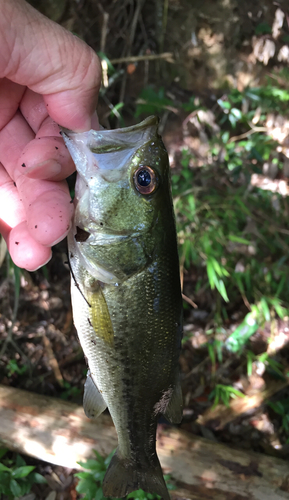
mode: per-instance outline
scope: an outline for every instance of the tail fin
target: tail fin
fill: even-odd
[[[129,493],[138,489],[142,489],[147,492],[157,494],[161,496],[163,500],[170,500],[170,496],[167,489],[163,476],[160,464],[156,454],[153,465],[144,466],[140,468],[140,466],[131,460],[122,458],[118,450],[118,448],[113,456],[104,478],[102,487],[104,496],[116,498],[123,498]]]

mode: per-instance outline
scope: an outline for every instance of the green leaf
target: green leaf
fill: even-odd
[[[229,302],[229,297],[228,299],[227,293],[223,280],[219,280],[217,286],[217,288],[223,299],[227,302]]]
[[[225,343],[228,350],[232,352],[238,352],[245,344],[252,335],[256,332],[258,328],[258,324],[255,319],[252,313],[248,313],[241,324],[240,324],[228,338]]]
[[[16,467],[26,466],[26,463],[23,457],[19,454],[17,454],[15,463]]]
[[[228,238],[230,241],[239,243],[247,245],[250,245],[251,243],[250,241],[244,238],[234,235],[229,235]]]
[[[17,482],[15,479],[11,479],[10,482],[10,489],[13,494],[15,497],[19,497],[22,493],[21,487]]]
[[[269,402],[267,403],[275,412],[276,413],[282,416],[284,416],[284,409],[281,403],[279,402],[273,403],[275,402]]]
[[[0,472],[5,471],[11,473],[12,473],[12,469],[11,469],[3,464],[1,462],[0,465]]]
[[[237,120],[238,118],[238,120],[242,118],[242,113],[239,109],[235,108],[232,108],[230,111],[231,115],[232,113]]]
[[[103,466],[105,465],[105,461],[104,459],[97,450],[93,450],[93,451],[97,458],[97,461]],[[111,456],[113,456],[111,455],[115,453],[114,452],[113,450],[112,454],[108,455]]]
[[[230,135],[228,131],[225,131],[222,135],[222,142],[225,144],[227,144]]]
[[[266,22],[262,22],[258,24],[255,29],[255,33],[256,35],[260,35],[271,34],[272,33],[272,29],[270,25]]]
[[[214,349],[212,344],[208,344],[208,351],[209,355],[212,365],[215,365],[216,360],[215,359],[215,354]]]
[[[92,479],[81,479],[77,485],[76,488],[76,490],[78,493],[87,495],[89,492],[89,497],[92,498],[94,497],[96,493],[98,488],[96,482]]]
[[[270,321],[270,311],[266,300],[265,297],[262,297],[260,301],[263,313],[266,321]]]
[[[94,496],[94,500],[102,500],[104,497],[103,493],[102,488],[99,488],[96,493],[95,498]]]
[[[218,280],[213,266],[212,261],[208,259],[206,263],[207,267],[207,272],[209,280],[210,285],[212,289],[214,289]]]
[[[47,482],[46,478],[42,475],[36,472],[32,472],[30,476],[29,477],[33,483],[40,484],[47,484]]]
[[[29,475],[35,468],[35,466],[26,466],[26,465],[16,469],[12,472],[12,476],[15,478],[23,478]]]
[[[80,473],[75,473],[74,476],[80,479],[91,479],[92,477],[92,476],[91,472],[78,472]]]
[[[225,110],[229,110],[231,108],[231,104],[227,101],[223,101],[222,99],[218,99],[217,102],[221,108]]]
[[[103,464],[102,464],[97,461],[93,459],[89,459],[85,462],[78,462],[84,469],[88,469],[94,471],[101,471],[103,467]]]
[[[0,448],[0,459],[7,453],[8,449],[9,448]]]
[[[243,393],[233,387],[229,386],[229,389],[231,397],[240,397],[244,398],[246,396]]]
[[[112,458],[115,453],[116,449],[114,449],[106,458],[104,461],[104,464],[106,468],[108,467]]]

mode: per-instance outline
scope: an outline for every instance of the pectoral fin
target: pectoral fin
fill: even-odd
[[[107,405],[98,389],[93,380],[91,376],[90,370],[88,370],[87,377],[84,387],[84,392],[83,405],[85,413],[88,418],[96,418],[106,409]]]
[[[179,379],[175,387],[165,412],[164,413],[165,418],[171,423],[172,423],[176,424],[181,422],[182,418],[183,408],[183,400],[180,382]]]

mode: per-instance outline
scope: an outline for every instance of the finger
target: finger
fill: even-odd
[[[26,89],[19,106],[21,113],[35,134],[35,136],[42,124],[48,116],[47,106],[44,102],[42,95],[36,93],[29,89]]]
[[[42,245],[51,246],[65,237],[69,230],[73,213],[73,207],[66,182],[55,182],[28,178],[20,173],[15,167],[18,161],[21,151],[34,135],[32,131],[19,112],[18,112],[8,124],[0,133],[0,160],[6,169],[9,175],[16,183],[20,199],[23,203],[27,216],[27,227],[32,237]]]
[[[18,191],[14,183],[7,173],[3,166],[0,163],[0,231],[7,243],[8,249],[15,264],[32,271],[47,263],[51,256],[51,249],[43,246],[34,240],[28,232],[25,220],[26,215],[23,204],[19,199]]]
[[[101,79],[101,69],[99,61],[94,51],[83,42],[60,26],[50,21],[28,4],[17,0],[0,0],[1,13],[0,22],[0,45],[2,49],[0,56],[0,77],[6,77],[17,83],[26,85],[35,92],[44,95],[44,100],[50,115],[56,122],[67,128],[77,131],[83,131],[91,128],[91,117],[96,107],[97,97]]]
[[[20,201],[18,191],[15,184],[6,171],[0,163],[0,233],[7,236],[10,230],[17,225],[25,220],[26,216],[23,203]]]
[[[34,140],[30,141],[24,149],[18,162],[18,170],[26,176],[41,179],[47,179],[55,181],[63,180],[73,173],[75,166],[62,138],[59,134],[59,128],[49,116],[40,128]],[[57,129],[57,136],[47,134],[54,133],[55,125]]]
[[[64,238],[68,233],[70,229],[72,216],[74,211],[67,185],[65,181],[54,183],[47,181],[41,181],[33,179],[27,179],[23,185],[23,190],[20,189],[20,193],[22,192],[23,199],[29,195],[31,188],[35,190],[35,194],[30,199],[31,203],[27,207],[27,228],[33,238],[40,243],[47,246],[53,246]],[[52,184],[51,189],[47,189],[47,184]]]
[[[12,229],[9,234],[7,240],[7,247],[13,261],[17,265],[30,271],[34,271],[49,261],[51,257],[51,248],[43,246],[32,237],[27,227],[26,220]]]
[[[13,117],[5,127],[0,132],[0,161],[8,173],[11,179],[16,182],[21,173],[17,166],[21,153],[29,142],[34,139],[35,135],[18,111]]]
[[[0,130],[10,121],[16,112],[25,90],[24,86],[19,85],[4,78],[0,80],[0,108],[1,112],[0,115]]]
[[[60,134],[60,128],[51,118],[48,114],[47,109],[42,96],[28,89],[27,89],[20,104],[20,110],[23,116],[36,135],[35,139],[29,142],[25,148],[21,156],[21,163],[18,162],[18,167],[23,174],[33,178],[54,180],[55,181],[62,180],[69,176],[74,171],[75,167],[62,138]],[[25,163],[25,170],[20,166]]]

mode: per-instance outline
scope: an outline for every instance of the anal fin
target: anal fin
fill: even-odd
[[[93,380],[89,369],[88,371],[86,381],[84,386],[84,390],[83,405],[85,414],[89,418],[96,418],[108,407],[103,397],[99,391]]]
[[[180,423],[182,419],[183,409],[183,401],[182,392],[181,388],[180,381],[178,380],[174,389],[170,400],[164,413],[164,417],[171,423],[176,424]]]

